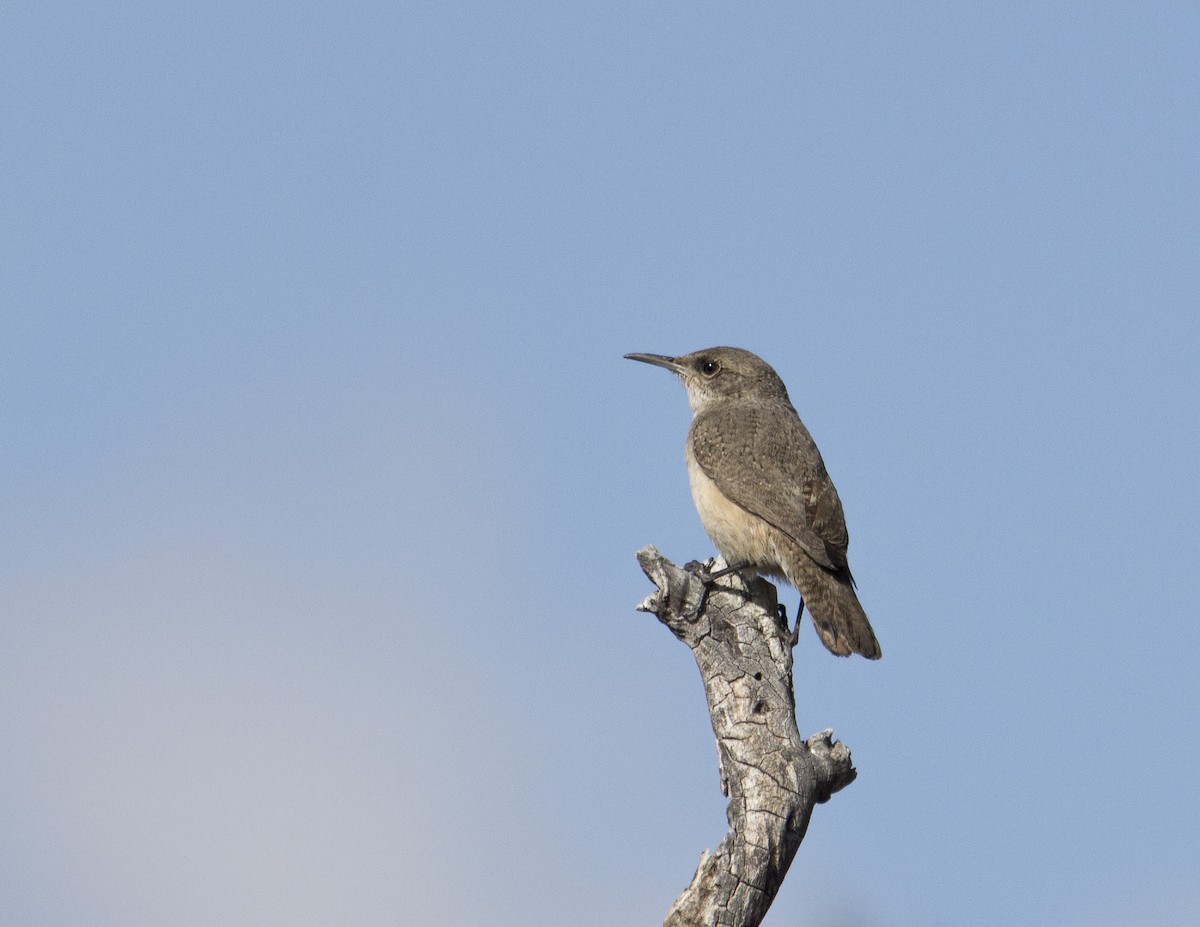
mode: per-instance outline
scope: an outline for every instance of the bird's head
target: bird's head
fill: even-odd
[[[716,403],[746,398],[789,402],[785,386],[772,367],[756,355],[743,349],[730,347],[714,347],[676,357],[641,353],[626,354],[626,358],[662,367],[678,374],[687,392],[689,403],[695,414]]]

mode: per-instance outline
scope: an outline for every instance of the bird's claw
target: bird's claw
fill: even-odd
[[[715,577],[712,569],[715,559],[710,559],[702,563],[695,560],[689,561],[684,565],[683,569],[697,577],[706,586],[713,582]]]
[[[717,580],[744,569],[744,565],[740,564],[728,566],[714,572],[712,568],[716,561],[714,557],[702,563],[694,560],[686,563],[683,568],[697,578],[702,584],[702,592],[698,603],[692,614],[692,620],[697,620],[705,607],[710,590]]]

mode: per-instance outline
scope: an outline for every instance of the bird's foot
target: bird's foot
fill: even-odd
[[[716,562],[715,558],[711,558],[703,563],[693,560],[685,564],[684,569],[694,575],[707,586],[719,579],[742,570],[746,568],[747,564],[739,564],[728,566],[716,571],[711,569]]]
[[[696,621],[705,607],[711,587],[721,578],[746,568],[745,564],[732,565],[716,571],[712,570],[716,558],[703,562],[690,561],[684,565],[684,570],[694,575],[702,584],[702,592],[698,603],[691,614],[691,620]]]

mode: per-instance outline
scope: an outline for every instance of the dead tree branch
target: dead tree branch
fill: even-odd
[[[796,724],[790,632],[778,611],[775,587],[761,578],[747,585],[737,573],[718,580],[704,596],[704,584],[693,572],[677,567],[649,546],[636,555],[644,571],[659,589],[637,608],[652,613],[692,650],[703,680],[716,739],[722,792],[729,797],[727,816],[730,828],[714,854],[705,851],[691,885],[678,897],[664,921],[665,927],[757,927],[765,916],[805,834],[814,806],[855,780],[849,749],[826,730],[803,741]]]

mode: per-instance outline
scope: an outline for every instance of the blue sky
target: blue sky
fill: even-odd
[[[3,176],[0,509],[0,923],[17,925],[656,924],[725,828],[711,733],[691,655],[634,605],[649,591],[633,553],[649,542],[680,563],[712,553],[690,502],[681,450],[689,412],[677,381],[620,355],[738,344],[771,361],[820,445],[846,507],[860,592],[886,652],[881,663],[830,658],[808,632],[796,652],[801,730],[832,728],[852,746],[861,777],[819,811],[766,925],[1175,925],[1200,921],[1196,571],[1200,229],[1199,13],[1188,3],[832,4],[42,4],[11,4],[0,17]]]

